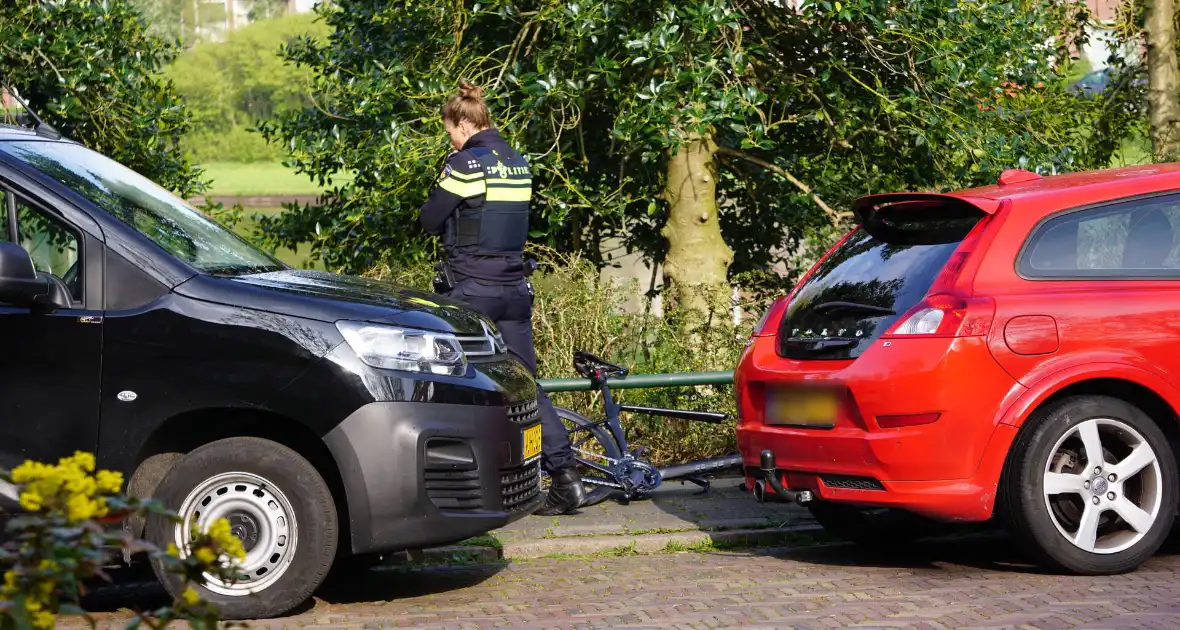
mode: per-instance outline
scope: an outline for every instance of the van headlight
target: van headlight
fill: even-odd
[[[335,324],[347,343],[365,364],[379,368],[453,376],[463,376],[467,369],[466,356],[458,340],[452,334],[349,321],[340,321]]]

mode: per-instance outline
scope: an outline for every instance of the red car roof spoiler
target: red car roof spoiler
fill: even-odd
[[[1002,201],[980,197],[961,197],[947,194],[931,193],[883,193],[860,197],[853,202],[852,211],[858,224],[864,224],[869,217],[884,206],[908,203],[914,203],[920,205],[935,203],[939,204],[973,209],[989,215],[994,214],[1001,206]]]

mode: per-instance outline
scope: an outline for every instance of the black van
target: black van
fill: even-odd
[[[99,467],[123,472],[131,495],[161,499],[168,507],[203,524],[226,516],[249,553],[238,583],[211,583],[200,595],[220,605],[225,619],[264,618],[284,614],[308,600],[336,562],[361,565],[382,553],[448,544],[501,527],[534,511],[544,499],[539,489],[540,424],[535,382],[524,366],[509,356],[494,324],[458,302],[368,279],[290,268],[200,213],[166,190],[105,156],[56,135],[0,126],[0,205],[6,216],[0,247],[0,465],[8,470],[26,460],[53,462],[76,451],[95,452]],[[188,533],[162,518],[123,526],[157,544],[185,544]],[[178,585],[157,569],[157,575],[174,594]]]

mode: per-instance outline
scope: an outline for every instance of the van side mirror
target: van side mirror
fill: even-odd
[[[51,282],[46,276],[37,274],[29,253],[17,244],[9,242],[0,242],[0,301],[17,306],[31,306],[38,303],[48,303],[51,291]]]

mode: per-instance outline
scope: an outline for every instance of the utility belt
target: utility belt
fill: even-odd
[[[465,274],[456,273],[448,260],[442,260],[436,266],[436,274],[433,280],[434,289],[436,293],[443,294],[453,290],[462,280],[473,279],[481,284],[490,285],[514,286],[523,281],[528,282],[527,280],[538,267],[536,260],[528,257],[524,261],[524,273],[522,279],[510,280],[497,280],[482,278]],[[531,283],[529,283],[530,293],[532,290]]]

